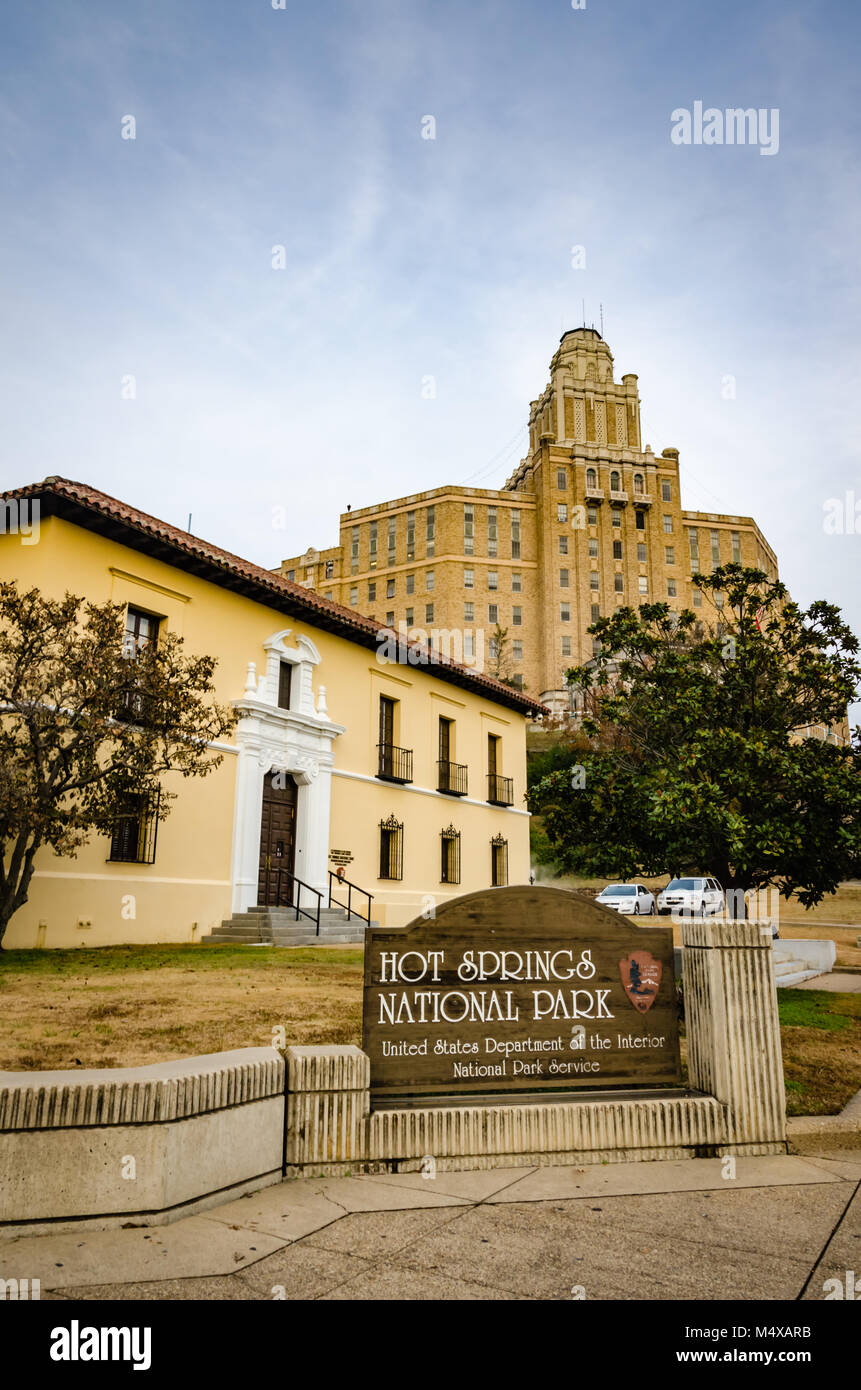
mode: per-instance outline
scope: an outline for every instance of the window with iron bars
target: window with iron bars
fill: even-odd
[[[501,834],[492,838],[491,843],[491,886],[506,886],[508,882],[508,842]]]
[[[441,870],[440,879],[441,883],[460,884],[460,853],[461,837],[460,832],[451,825],[441,832]]]
[[[160,789],[156,788],[138,793],[130,793],[118,804],[111,836],[109,860],[116,862],[155,863],[160,799]]]
[[[404,827],[393,814],[386,820],[380,822],[380,855],[379,878],[385,880],[403,880],[403,835]]]

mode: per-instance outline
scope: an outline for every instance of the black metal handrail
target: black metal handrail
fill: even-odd
[[[413,782],[413,750],[398,747],[385,743],[381,743],[377,745],[378,757],[378,767],[377,776],[382,779],[402,783]]]
[[[295,919],[299,920],[300,915],[306,917],[315,923],[315,935],[320,935],[320,915],[323,893],[299,879],[290,871],[280,867],[276,870],[266,868],[265,887],[266,906],[287,907],[295,910]],[[311,910],[301,905],[302,889],[316,897],[316,906]],[[275,891],[275,903],[270,902],[271,874],[276,874]]]
[[[491,772],[488,776],[488,802],[496,805],[509,806],[513,805],[513,779],[496,774]]]
[[[468,785],[468,767],[444,760],[439,760],[437,764],[438,770],[438,777],[437,790],[443,793],[460,796],[467,795]]]
[[[364,921],[370,926],[371,920],[371,906],[373,899],[373,895],[362,889],[345,878],[330,870],[329,875],[329,884],[328,905],[331,909],[332,905],[347,910],[348,921],[354,916]],[[367,914],[364,915],[359,911],[352,908],[352,891],[362,894],[367,900]],[[338,902],[333,896],[333,880],[335,884],[347,886],[348,891],[347,903]]]

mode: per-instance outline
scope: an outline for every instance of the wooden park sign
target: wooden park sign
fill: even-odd
[[[419,918],[401,929],[370,929],[365,950],[363,1050],[370,1055],[373,1097],[416,1095],[673,1086],[681,1082],[672,928],[642,925],[571,891],[545,887],[494,888],[449,901],[430,919]]]

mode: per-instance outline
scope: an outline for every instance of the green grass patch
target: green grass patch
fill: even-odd
[[[817,990],[792,990],[780,989],[778,993],[778,1008],[781,1027],[802,1027],[834,1032],[850,1029],[861,1020],[861,994],[838,994]]]

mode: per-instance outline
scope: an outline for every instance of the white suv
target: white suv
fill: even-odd
[[[710,877],[673,878],[659,894],[657,901],[658,912],[663,915],[671,914],[675,916],[706,916],[722,913],[724,909],[724,893],[717,880]]]

